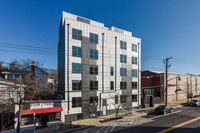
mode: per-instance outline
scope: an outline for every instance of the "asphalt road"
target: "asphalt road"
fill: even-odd
[[[200,107],[186,107],[188,106],[180,108],[178,109],[181,111],[175,110],[179,112],[169,115],[157,118],[154,115],[144,116],[145,118],[152,119],[153,117],[153,121],[149,122],[150,123],[143,124],[139,126],[132,127],[126,128],[116,132],[117,133],[158,133],[156,132],[162,133],[166,133],[164,132],[171,133],[200,133]]]

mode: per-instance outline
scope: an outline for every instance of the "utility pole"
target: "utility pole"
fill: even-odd
[[[165,104],[167,107],[167,96],[168,90],[167,92],[168,87],[167,89],[168,85],[168,80],[167,82],[168,78],[168,67],[172,66],[168,64],[168,61],[174,57],[168,57],[170,58],[163,59],[164,64],[165,62],[166,72],[166,76],[165,74],[166,78],[165,81],[166,79],[166,83],[165,96]]]

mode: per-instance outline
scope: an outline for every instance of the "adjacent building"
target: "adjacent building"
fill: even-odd
[[[124,110],[131,110],[140,107],[141,103],[140,90],[140,84],[141,54],[141,39],[133,36],[131,32],[114,27],[106,28],[103,23],[98,22],[65,12],[62,13],[59,29],[58,58],[58,97],[65,101],[63,105],[62,120],[64,122],[87,118],[96,117],[103,115],[107,115],[115,113],[115,104],[121,104]]]
[[[172,101],[181,100],[185,100],[188,98],[186,97],[191,98],[198,97],[200,94],[200,85],[199,87],[200,81],[200,76],[188,74],[173,73],[169,72],[168,75],[168,87],[167,96],[168,102]],[[142,71],[141,74],[141,83],[143,96],[142,101],[143,105],[146,107],[150,106],[153,103],[163,103],[165,100],[165,96],[166,80],[166,76],[165,72],[146,70],[148,71]]]

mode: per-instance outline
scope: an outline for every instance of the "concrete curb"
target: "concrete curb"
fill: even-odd
[[[85,126],[87,127],[78,128],[64,131],[58,133],[68,133],[81,130],[94,127],[96,126]]]

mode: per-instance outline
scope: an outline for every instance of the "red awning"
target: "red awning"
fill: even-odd
[[[22,110],[21,114],[24,115],[30,115],[35,113],[36,114],[41,114],[48,113],[59,112],[63,111],[63,108],[61,107],[54,107],[56,108],[51,108],[37,109],[26,110]]]

